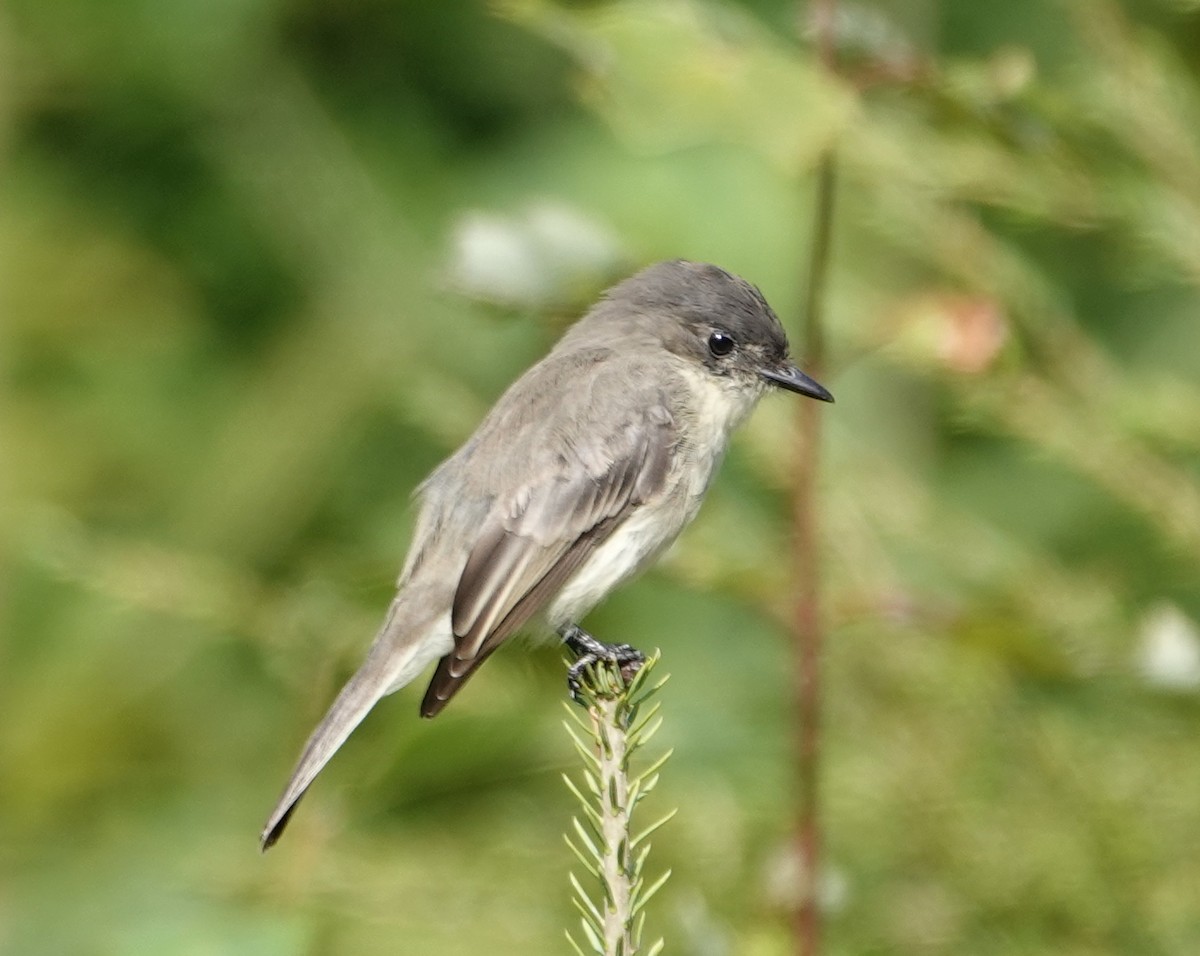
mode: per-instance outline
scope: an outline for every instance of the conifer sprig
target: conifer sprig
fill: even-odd
[[[669,870],[647,884],[644,872],[650,848],[648,838],[674,815],[674,810],[635,834],[632,823],[634,809],[655,787],[669,750],[639,772],[630,772],[631,761],[660,728],[659,703],[652,700],[667,678],[651,683],[649,679],[660,655],[654,653],[631,678],[623,677],[618,666],[603,661],[583,670],[578,695],[584,713],[567,703],[569,718],[564,724],[582,760],[582,786],[564,774],[564,780],[582,808],[565,839],[592,883],[599,885],[599,894],[588,891],[573,871],[569,875],[582,930],[582,943],[566,933],[576,956],[634,956],[640,952],[647,903],[667,881]],[[661,938],[646,951],[646,956],[657,956],[664,948]]]

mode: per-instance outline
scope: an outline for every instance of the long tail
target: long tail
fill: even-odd
[[[400,612],[401,597],[397,597],[364,663],[342,689],[324,717],[308,739],[290,779],[260,836],[261,850],[266,851],[278,840],[303,794],[331,758],[380,699],[411,681],[433,660],[449,652],[452,645],[447,624],[444,638],[428,625],[415,627]]]

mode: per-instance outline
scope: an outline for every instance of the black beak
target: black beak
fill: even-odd
[[[781,368],[760,369],[759,374],[768,381],[785,389],[819,400],[832,403],[834,399],[831,393],[821,385],[794,366],[786,365]]]

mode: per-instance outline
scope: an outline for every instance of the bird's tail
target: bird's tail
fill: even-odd
[[[260,837],[262,851],[267,850],[278,840],[303,794],[334,754],[380,699],[411,681],[433,660],[448,652],[449,628],[443,641],[429,625],[413,627],[411,619],[404,623],[400,596],[393,603],[386,619],[364,663],[343,688],[308,740],[288,782]]]

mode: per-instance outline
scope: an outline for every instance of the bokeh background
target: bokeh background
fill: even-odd
[[[839,403],[824,410],[821,504],[827,642],[822,792],[829,867],[821,877],[830,954],[1188,954],[1200,952],[1200,472],[1200,6],[1193,0],[902,0],[838,3],[839,78],[817,68],[801,5],[774,0],[479,3],[412,0],[9,0],[0,12],[0,946],[4,954],[550,954],[566,949],[570,746],[561,728],[562,664],[554,650],[501,652],[438,721],[417,720],[418,686],[383,703],[316,784],[278,848],[260,857],[255,838],[303,739],[376,630],[411,530],[410,491],[472,428],[493,399],[608,282],[649,261],[678,256],[715,261],[759,284],[791,329],[798,330],[818,157],[837,144],[838,180],[826,378]],[[677,750],[647,811],[681,810],[656,840],[652,869],[675,870],[649,921],[674,954],[767,956],[792,951],[787,916],[797,877],[787,849],[795,802],[789,679],[789,484],[795,469],[794,402],[768,400],[738,440],[700,518],[660,568],[612,599],[590,619],[597,633],[664,651],[664,746]]]

